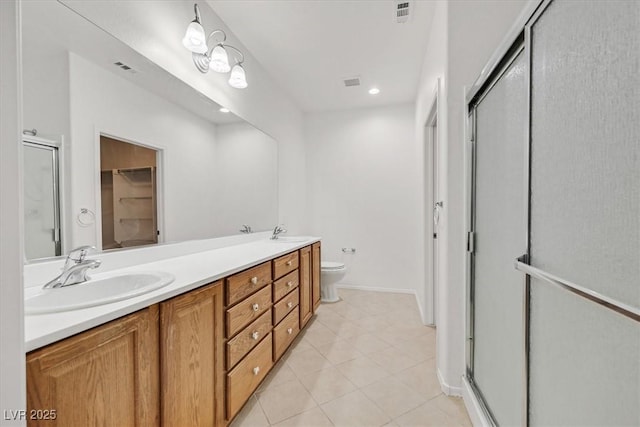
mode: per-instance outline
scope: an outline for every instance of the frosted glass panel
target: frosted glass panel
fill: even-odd
[[[530,338],[531,342],[530,363],[530,426],[640,426],[640,328],[638,323],[603,307],[538,280],[532,278]]]
[[[640,62],[640,1],[554,1],[532,27],[531,182],[531,264],[535,267],[633,306],[640,307]],[[530,355],[529,414],[531,425],[594,426],[640,425],[640,324],[573,294],[532,279],[530,323]]]
[[[532,28],[532,220],[531,253],[533,266],[636,307],[640,306],[640,120],[640,1],[554,1]]]
[[[476,198],[475,213],[477,242],[475,255],[474,358],[473,377],[498,425],[520,425],[522,420],[523,304],[523,276],[514,269],[514,260],[526,251],[525,229],[526,200],[524,193],[524,172],[525,168],[524,151],[526,144],[526,114],[527,110],[525,77],[526,65],[524,54],[520,55],[477,107],[476,170]]]

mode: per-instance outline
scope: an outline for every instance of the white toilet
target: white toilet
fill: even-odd
[[[321,264],[321,301],[327,303],[332,303],[340,301],[337,290],[335,285],[346,275],[346,267],[344,263],[323,261]]]

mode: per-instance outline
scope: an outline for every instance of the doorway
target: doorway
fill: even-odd
[[[158,243],[159,235],[157,213],[157,168],[159,151],[154,149],[101,135],[100,144],[102,249],[112,249],[154,244]]]
[[[427,222],[425,229],[427,246],[426,254],[427,258],[425,275],[426,279],[425,303],[425,324],[437,326],[437,309],[439,278],[440,246],[439,241],[443,203],[441,196],[439,174],[440,169],[439,158],[438,113],[439,80],[438,80],[432,105],[425,124],[425,165],[427,172],[425,176],[425,188],[427,192],[426,202]]]

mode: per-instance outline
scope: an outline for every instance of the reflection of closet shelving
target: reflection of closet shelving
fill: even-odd
[[[122,246],[157,243],[157,236],[155,198],[155,167],[140,167],[138,168],[121,168],[112,170],[113,180],[114,226],[114,237],[116,242]]]

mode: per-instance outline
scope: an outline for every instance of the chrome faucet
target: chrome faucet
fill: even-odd
[[[278,235],[282,233],[286,233],[288,231],[281,226],[283,225],[278,225],[274,228],[273,233],[270,239],[273,240],[274,240],[278,239]]]
[[[239,230],[241,233],[245,233],[249,234],[253,232],[251,226],[247,225],[248,224],[243,224],[241,229]]]
[[[62,273],[57,277],[44,285],[44,289],[63,287],[85,282],[90,279],[87,275],[88,270],[97,268],[101,265],[101,261],[97,260],[87,260],[86,257],[88,254],[96,252],[96,248],[92,246],[82,246],[70,251],[67,257]]]

